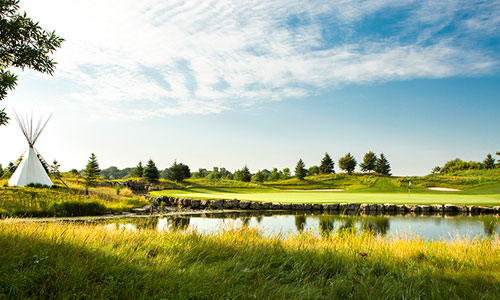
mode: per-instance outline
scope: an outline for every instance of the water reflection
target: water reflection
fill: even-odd
[[[451,239],[458,235],[468,237],[491,237],[500,234],[499,218],[491,216],[466,217],[430,216],[399,215],[393,216],[356,216],[303,213],[299,214],[273,214],[268,212],[264,214],[254,213],[209,214],[193,216],[137,218],[116,220],[106,226],[112,229],[137,231],[136,230],[152,229],[160,231],[181,230],[192,230],[207,234],[213,233],[228,227],[237,228],[242,226],[256,228],[266,235],[309,232],[326,236],[345,231],[360,232],[370,232],[378,236],[417,235],[426,239]]]
[[[295,225],[298,232],[301,233],[305,230],[304,229],[306,221],[306,216],[304,215],[296,215],[295,218]]]

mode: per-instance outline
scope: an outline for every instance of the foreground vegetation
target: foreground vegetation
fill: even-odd
[[[212,236],[183,231],[163,232],[145,229],[138,232],[122,231],[100,225],[88,225],[52,223],[35,223],[12,219],[0,221],[0,298],[13,299],[185,299],[387,299],[498,299],[500,295],[500,252],[498,239],[439,241],[430,242],[419,239],[378,239],[370,234],[356,235],[348,231],[325,237],[316,236],[306,233],[297,236],[265,238],[252,229],[225,230]]]
[[[60,217],[71,216],[79,216],[102,215],[108,213],[128,211],[135,207],[139,207],[143,206],[148,202],[140,197],[135,195],[129,189],[121,189],[118,195],[115,189],[104,187],[95,187],[87,190],[81,185],[72,184],[68,187],[56,186],[52,188],[18,187],[0,187],[0,216],[56,216]]]

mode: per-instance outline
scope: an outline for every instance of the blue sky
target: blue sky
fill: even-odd
[[[67,40],[55,55],[59,65],[53,77],[29,71],[21,72],[18,86],[1,105],[20,113],[33,111],[37,115],[55,113],[36,147],[47,158],[60,160],[63,169],[83,168],[91,152],[96,152],[102,167],[113,165],[123,168],[151,158],[162,168],[168,167],[175,158],[193,168],[220,166],[233,170],[247,164],[253,172],[265,168],[293,168],[300,157],[309,166],[318,164],[326,151],[336,160],[349,151],[360,161],[366,151],[383,152],[390,160],[394,175],[421,175],[450,159],[482,160],[486,155],[500,150],[500,71],[500,1],[253,1],[143,1],[121,0],[73,2],[23,0],[20,7],[47,29],[54,30]],[[9,126],[0,128],[0,139],[9,141],[9,147],[1,147],[0,164],[16,159],[26,146],[14,121]]]

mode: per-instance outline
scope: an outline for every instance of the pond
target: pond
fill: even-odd
[[[193,230],[205,234],[211,234],[226,228],[236,228],[244,226],[258,229],[262,234],[267,236],[280,234],[284,236],[288,234],[294,234],[309,231],[315,234],[327,235],[344,230],[353,230],[357,232],[370,232],[381,237],[410,237],[418,236],[424,239],[452,240],[458,236],[467,238],[490,237],[500,234],[500,218],[496,216],[464,216],[430,215],[380,215],[362,216],[303,213],[258,213],[209,213],[185,216],[174,216],[118,219],[111,221],[105,221],[105,226],[111,229],[121,229],[135,231],[148,228],[160,231],[179,230]]]

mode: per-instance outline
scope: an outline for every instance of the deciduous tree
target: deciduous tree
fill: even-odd
[[[173,165],[170,168],[170,172],[168,176],[168,179],[173,180],[177,182],[182,182],[184,179],[192,177],[191,176],[190,168],[187,165],[174,161]]]
[[[366,172],[375,171],[376,167],[377,158],[374,152],[370,151],[364,155],[363,161],[360,165],[361,170],[364,172]]]
[[[236,180],[242,181],[245,182],[250,182],[251,180],[251,174],[247,166],[246,165],[240,170],[235,171],[234,178]]]
[[[352,174],[353,170],[354,171],[357,164],[357,162],[355,158],[349,152],[343,157],[339,159],[339,168],[345,171],[349,174]]]
[[[308,176],[314,176],[319,174],[320,172],[320,168],[317,166],[310,166],[312,167],[308,168],[307,172]]]
[[[9,69],[16,68],[23,70],[27,68],[43,73],[52,75],[56,64],[50,56],[56,49],[60,47],[63,40],[53,32],[46,31],[24,13],[19,13],[19,0],[0,0],[0,101],[6,97],[8,91],[15,89],[17,78]],[[6,124],[9,119],[5,113],[4,108],[0,112],[0,126]]]

